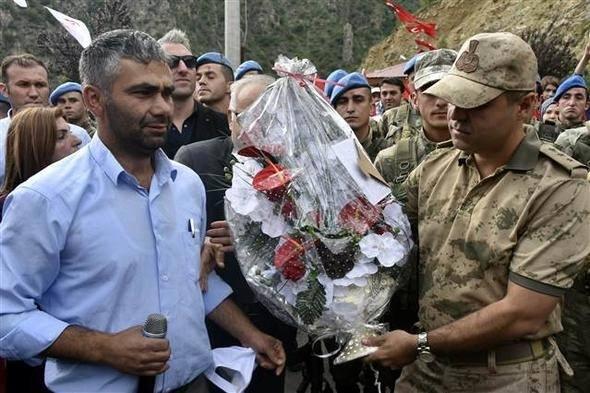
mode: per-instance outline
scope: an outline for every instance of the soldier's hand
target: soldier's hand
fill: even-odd
[[[378,336],[362,340],[364,345],[378,347],[377,351],[369,355],[365,360],[369,362],[379,362],[382,366],[397,369],[411,363],[416,359],[417,351],[417,336],[413,335],[401,330],[397,330]]]
[[[141,376],[154,376],[164,372],[168,369],[167,361],[170,357],[171,351],[168,339],[162,339],[148,338],[143,336],[141,326],[136,326],[110,336],[103,351],[104,362],[121,372]]]

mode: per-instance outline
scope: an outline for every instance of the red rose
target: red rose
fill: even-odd
[[[292,179],[292,176],[289,170],[284,168],[278,164],[270,164],[255,175],[253,179],[253,188],[262,192],[272,201],[276,202],[281,200],[287,192],[287,188]]]
[[[289,261],[293,259],[299,259],[304,254],[305,250],[300,240],[289,236],[285,237],[286,241],[279,246],[276,250],[274,258],[274,264],[277,269],[282,269],[285,264]]]
[[[339,217],[341,224],[345,227],[359,234],[364,234],[379,221],[381,214],[379,209],[373,205],[363,197],[359,197],[354,200],[346,204],[340,212]]]
[[[283,277],[293,281],[297,281],[302,278],[305,274],[305,267],[304,262],[300,259],[292,259],[287,262],[283,267],[282,272]]]

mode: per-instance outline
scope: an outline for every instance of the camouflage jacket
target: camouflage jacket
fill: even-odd
[[[590,120],[585,126],[566,130],[560,134],[555,143],[557,147],[570,156],[584,164],[590,167]]]
[[[403,184],[411,171],[415,169],[425,156],[435,150],[437,143],[430,141],[425,134],[422,126],[416,135],[402,138],[395,144],[381,151],[377,156],[375,160],[375,166],[390,186],[395,197],[399,200],[405,202],[405,188]]]
[[[421,127],[421,119],[419,115],[409,103],[403,103],[398,107],[390,109],[384,112],[379,122],[379,133],[391,144],[393,144],[403,137],[413,136]]]
[[[379,135],[378,127],[378,123],[374,120],[370,118],[369,125],[369,135],[363,141],[359,141],[367,153],[371,161],[374,161],[379,152],[384,149],[392,145],[386,139]]]
[[[97,128],[97,126],[96,121],[89,116],[88,118],[88,122],[85,124],[79,126],[83,128],[86,130],[90,137],[93,137],[96,132]]]
[[[406,182],[408,200],[406,206],[408,216],[418,234],[419,251],[420,303],[419,318],[426,331],[451,323],[505,297],[509,281],[538,292],[560,297],[573,283],[573,279],[582,267],[584,258],[590,253],[590,184],[586,180],[588,173],[586,168],[548,143],[542,143],[530,130],[507,164],[499,168],[491,175],[482,180],[471,156],[454,148],[439,145],[409,176]],[[561,330],[560,309],[556,308],[539,332],[526,338],[533,339],[545,337]]]

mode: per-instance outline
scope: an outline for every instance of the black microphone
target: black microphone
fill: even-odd
[[[143,329],[143,334],[145,337],[152,338],[162,339],[166,337],[167,329],[167,320],[165,316],[161,314],[150,314],[145,321]],[[155,376],[143,376],[139,378],[138,393],[153,393],[155,385]]]

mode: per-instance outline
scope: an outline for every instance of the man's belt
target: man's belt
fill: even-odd
[[[444,357],[440,358],[441,361],[456,366],[478,366],[487,367],[491,358],[495,359],[495,365],[506,365],[520,363],[534,360],[542,357],[546,355],[551,347],[547,339],[539,339],[541,340],[524,341],[500,346],[492,350],[473,352],[467,352]]]

